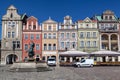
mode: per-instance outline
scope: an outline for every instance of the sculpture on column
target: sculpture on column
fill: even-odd
[[[29,58],[33,58],[34,54],[34,49],[35,45],[33,41],[30,42],[30,47],[28,51],[27,50]]]

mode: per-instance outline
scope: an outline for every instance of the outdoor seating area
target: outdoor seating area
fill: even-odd
[[[120,65],[120,53],[119,52],[104,50],[97,51],[90,53],[79,51],[77,51],[73,49],[71,50],[59,53],[59,65],[62,66],[70,66],[75,62],[77,62],[83,59],[91,58],[94,59],[94,65]]]

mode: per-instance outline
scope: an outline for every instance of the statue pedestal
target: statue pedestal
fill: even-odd
[[[33,62],[36,61],[32,58],[29,58],[28,61],[29,62]]]

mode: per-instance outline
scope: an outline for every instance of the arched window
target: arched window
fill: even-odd
[[[48,47],[49,50],[51,50],[51,44],[49,44]]]
[[[56,44],[53,44],[53,50],[56,50]]]
[[[44,50],[47,50],[47,44],[44,44]]]

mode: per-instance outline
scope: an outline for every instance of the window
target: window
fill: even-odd
[[[51,30],[51,26],[48,26],[48,30]]]
[[[10,20],[8,23],[9,29],[12,23]]]
[[[12,32],[12,38],[16,37],[15,36],[15,32]]]
[[[90,38],[90,32],[87,32],[87,38]]]
[[[56,39],[56,33],[53,33],[53,39]]]
[[[61,33],[61,38],[64,38],[64,33]]]
[[[93,47],[96,47],[96,41],[93,41]]]
[[[25,44],[24,49],[25,50],[29,49],[28,48],[28,44]]]
[[[56,44],[53,44],[53,50],[56,50]]]
[[[9,21],[8,24],[8,28],[12,27],[13,29],[15,26],[15,21]]]
[[[13,43],[13,46],[12,46],[14,50],[16,47],[16,41],[11,42]]]
[[[68,33],[66,35],[68,39],[70,36],[70,34]]]
[[[51,50],[51,44],[48,45],[48,50]]]
[[[61,47],[64,48],[64,42],[61,42]]]
[[[11,33],[9,31],[8,33],[8,38],[10,38],[11,37]]]
[[[36,44],[36,50],[39,50],[40,48],[39,44]]]
[[[87,41],[87,47],[90,47],[90,41]]]
[[[15,48],[20,48],[20,41],[14,41],[12,42],[14,47]]]
[[[72,33],[72,38],[75,38],[75,33]]]
[[[47,50],[47,44],[44,44],[44,50]]]
[[[76,44],[75,46],[75,42],[72,42],[72,47],[75,48]]]
[[[25,34],[24,37],[24,39],[28,39],[28,34]]]
[[[71,47],[70,46],[70,42],[67,42],[66,45],[67,48]]]
[[[51,33],[49,33],[48,36],[49,39],[51,39]]]
[[[109,19],[112,20],[112,16],[110,16]]]
[[[40,35],[38,34],[36,34],[36,39],[39,39],[40,37]]]
[[[11,12],[10,18],[13,18],[13,14]]]
[[[14,28],[15,26],[15,22],[13,22],[15,21],[11,22],[11,27]]]
[[[47,39],[47,35],[48,34],[44,33],[44,39]]]
[[[33,30],[36,30],[36,25],[33,25]]]
[[[83,38],[84,37],[84,33],[82,32],[80,32],[80,38]]]
[[[8,23],[10,26],[12,22],[10,21]]]
[[[32,33],[30,37],[31,40],[34,39],[34,35]]]
[[[86,24],[86,28],[90,27],[88,26],[90,25]]]
[[[93,32],[93,37],[96,37],[96,32]]]
[[[105,16],[105,20],[109,19],[108,18],[108,16]]]
[[[20,41],[17,41],[17,48],[20,48]]]
[[[84,41],[80,41],[80,47],[84,47]]]
[[[32,26],[30,24],[29,26],[29,30],[32,30]]]

